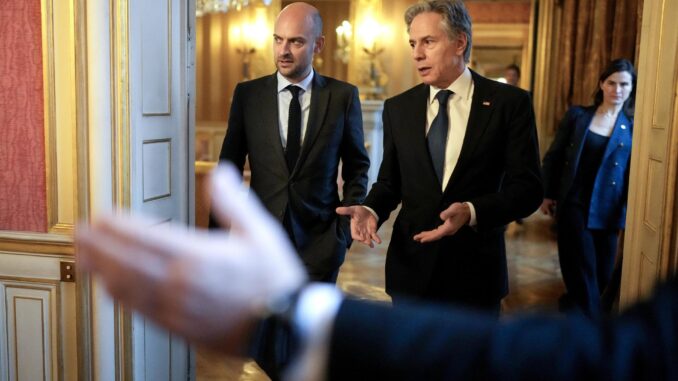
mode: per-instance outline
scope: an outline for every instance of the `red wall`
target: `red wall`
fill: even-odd
[[[41,12],[41,0],[3,0],[0,9],[0,230],[44,232],[47,230],[45,160],[42,49]]]

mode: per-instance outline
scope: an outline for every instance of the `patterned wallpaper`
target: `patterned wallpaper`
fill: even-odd
[[[0,230],[45,232],[47,228],[43,90],[41,11],[41,0],[23,0],[21,1],[2,1],[0,8]]]

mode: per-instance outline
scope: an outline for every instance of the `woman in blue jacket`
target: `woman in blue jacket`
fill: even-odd
[[[636,80],[636,74],[633,66],[627,59],[618,59],[611,62],[600,76],[593,107],[574,106],[569,109],[561,122],[553,142],[543,160],[543,176],[545,196],[541,209],[545,214],[554,216],[557,220],[559,257],[563,279],[567,289],[567,296],[562,300],[564,305],[580,309],[585,314],[595,318],[600,312],[600,297],[611,277],[616,253],[619,229],[624,229],[633,124],[633,109]]]

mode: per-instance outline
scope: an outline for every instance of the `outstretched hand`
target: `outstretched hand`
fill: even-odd
[[[211,178],[212,205],[216,216],[221,223],[231,222],[231,232],[193,231],[178,225],[153,226],[150,220],[132,216],[106,216],[98,218],[89,226],[79,226],[76,235],[78,265],[94,273],[102,281],[113,297],[170,330],[183,336],[194,343],[232,354],[240,353],[260,312],[267,303],[289,293],[302,285],[306,280],[305,271],[286,235],[278,223],[271,218],[256,198],[243,189],[239,175],[231,165],[217,167]]]
[[[470,221],[471,215],[469,206],[465,203],[453,203],[445,210],[440,214],[440,218],[444,223],[436,228],[436,229],[419,233],[413,237],[414,240],[423,243],[433,242],[446,236],[453,235],[463,226],[466,225]]]
[[[375,216],[363,206],[351,206],[347,207],[339,207],[335,210],[338,215],[350,216],[350,220],[351,234],[353,239],[373,248],[375,242],[380,245],[382,241],[377,233],[377,220]]]

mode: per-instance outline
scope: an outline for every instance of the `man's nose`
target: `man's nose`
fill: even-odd
[[[423,50],[420,45],[415,45],[412,50],[412,55],[414,60],[417,61],[422,60],[425,56],[423,52]]]
[[[289,43],[285,42],[282,42],[277,46],[279,54],[286,54],[290,51],[289,48]]]

